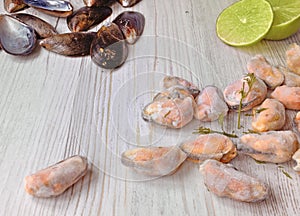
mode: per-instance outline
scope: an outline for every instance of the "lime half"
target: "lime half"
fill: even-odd
[[[275,40],[279,40],[284,39],[292,35],[298,31],[300,27],[300,0],[268,0],[272,7],[274,15],[274,20],[270,30],[266,36],[265,35],[265,39]]]
[[[242,0],[230,6],[223,11],[219,16],[216,23],[216,29],[218,37],[224,42],[230,45],[235,46],[247,46],[255,43],[263,39],[270,29],[272,25],[273,19],[273,13],[271,5],[267,1],[263,0]]]

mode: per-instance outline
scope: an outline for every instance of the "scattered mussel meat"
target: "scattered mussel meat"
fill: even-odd
[[[293,167],[294,170],[300,174],[300,149],[298,149],[293,156],[292,159],[297,163],[296,166]]]
[[[128,54],[128,47],[126,43],[123,35],[121,31],[118,26],[114,23],[108,23],[100,28],[95,39],[93,41],[91,45],[90,53],[92,61],[96,64],[103,68],[108,69],[114,69],[120,67],[124,63],[127,58]]]
[[[27,5],[22,1],[24,0],[4,0],[4,8],[7,12],[12,13],[19,11],[27,7]]]
[[[238,201],[249,202],[256,202],[261,201],[267,198],[268,194],[268,186],[257,179],[237,170],[233,165],[229,164],[224,164],[218,161],[209,159],[204,162],[200,167],[200,171],[203,177],[205,185],[209,191],[221,197],[227,197]]]
[[[145,18],[142,13],[131,11],[126,11],[117,16],[113,22],[118,25],[122,32],[125,37],[127,43],[130,44],[134,44],[139,38],[142,34],[144,29],[145,23]]]
[[[273,163],[283,163],[288,161],[292,159],[292,155],[297,151],[299,143],[298,142],[297,136],[294,132],[290,131],[269,131],[267,132],[263,132],[259,134],[247,134],[242,136],[238,145],[237,144],[237,148],[240,152],[250,156],[256,160],[261,161]]]
[[[57,34],[58,34],[56,30],[52,25],[41,19],[37,17],[30,14],[21,13],[17,13],[17,14],[12,15],[24,23],[33,28],[37,34],[38,37],[41,38],[45,38],[53,36]]]
[[[189,141],[183,143],[180,147],[182,151],[186,153],[189,160],[190,160],[197,163],[202,162],[207,159],[214,159],[220,161],[224,163],[227,163],[236,157],[237,153],[236,148],[232,141],[227,137],[223,135],[219,134],[208,134],[204,135],[199,135],[196,139]]]
[[[292,43],[289,48],[286,52],[286,60],[288,68],[293,72],[299,75],[300,75],[300,46],[295,43]]]
[[[284,85],[288,86],[289,87],[300,87],[300,75],[295,74],[297,73],[290,72],[287,70],[283,70],[284,76],[285,76]]]
[[[3,50],[10,54],[15,55],[27,55],[31,53],[33,51],[36,46],[36,34],[33,28],[23,23],[17,19],[11,16],[7,15],[0,15],[0,42]]]
[[[277,87],[271,94],[271,97],[278,100],[279,101],[288,109],[296,110],[300,110],[300,87],[289,87],[285,85]]]
[[[294,120],[296,124],[298,130],[300,133],[300,110],[299,113],[298,111]]]
[[[221,115],[226,116],[228,111],[228,107],[224,100],[222,93],[217,87],[213,86],[206,86],[196,98],[195,100],[196,104],[194,111],[194,117],[202,121],[209,122],[217,120]]]
[[[128,150],[122,153],[121,160],[122,164],[133,169],[134,170],[142,174],[150,176],[157,177],[168,175],[174,173],[177,169],[186,159],[186,154],[179,148],[175,146],[171,147],[151,147],[139,148]]]
[[[112,14],[112,10],[110,7],[102,6],[100,7],[83,7],[76,11],[71,15],[67,17],[67,24],[69,29],[73,32],[87,31],[88,30],[94,27],[102,22]]]
[[[90,51],[90,47],[93,40],[96,36],[96,32],[81,33],[83,32],[74,32],[70,33],[58,34],[51,37],[46,38],[40,41],[40,45],[46,49],[53,52],[57,53],[61,55],[70,56],[82,56],[89,55]]]
[[[23,0],[25,4],[47,14],[58,17],[66,17],[72,14],[73,8],[73,7],[70,3],[70,2],[63,0]]]

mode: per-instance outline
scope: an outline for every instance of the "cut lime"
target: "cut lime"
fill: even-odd
[[[235,46],[247,46],[255,43],[261,40],[268,32],[271,27],[273,20],[273,12],[271,6],[267,1],[263,0],[242,0],[230,6],[223,11],[219,16],[217,20],[216,27],[217,34],[220,39],[224,42],[230,45]]]
[[[265,35],[265,39],[275,40],[279,40],[284,39],[292,35],[298,31],[300,27],[300,0],[268,0],[272,7],[274,15],[274,20],[270,30],[266,36]]]

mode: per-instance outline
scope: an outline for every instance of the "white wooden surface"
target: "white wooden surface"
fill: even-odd
[[[300,177],[292,171],[293,162],[283,164],[284,168],[294,179],[288,179],[275,164],[257,164],[251,158],[240,155],[232,163],[241,170],[266,182],[271,188],[270,196],[266,201],[256,204],[241,203],[212,195],[204,186],[196,164],[187,162],[173,175],[150,181],[135,174],[121,165],[118,155],[123,149],[132,148],[134,144],[144,145],[157,135],[160,140],[169,139],[168,146],[191,135],[192,129],[200,124],[195,121],[181,132],[165,130],[142,122],[138,113],[145,100],[149,101],[157,88],[156,78],[163,73],[180,75],[197,82],[201,88],[210,83],[222,88],[245,73],[245,66],[250,57],[259,53],[265,55],[272,63],[284,65],[284,53],[290,43],[299,41],[300,33],[286,40],[277,42],[265,41],[248,48],[233,48],[225,45],[217,37],[215,31],[215,21],[219,13],[235,0],[218,1],[214,0],[168,0],[164,1],[144,0],[130,10],[141,11],[147,19],[143,38],[134,46],[130,48],[129,61],[119,69],[111,73],[103,71],[90,61],[90,57],[78,58],[68,58],[51,53],[41,48],[37,48],[34,53],[26,57],[11,56],[0,52],[0,181],[0,215],[194,215],[300,215]],[[91,163],[90,172],[85,177],[59,197],[48,199],[37,199],[26,194],[23,188],[23,177],[73,154],[87,155]],[[29,8],[26,12],[37,15],[55,25],[60,33],[67,32],[66,21],[45,15]],[[229,132],[236,127],[236,117],[231,113],[226,120],[226,128]],[[116,3],[113,7],[114,12],[110,21],[125,9]],[[70,0],[76,9],[84,5],[81,0]],[[285,128],[291,128],[294,112],[289,112],[289,120]],[[147,93],[144,97],[138,90],[145,87]],[[244,125],[249,124],[249,119],[245,119]],[[1,3],[0,12],[5,13]],[[212,122],[211,126],[217,128],[217,124]],[[159,136],[162,129],[164,136]]]

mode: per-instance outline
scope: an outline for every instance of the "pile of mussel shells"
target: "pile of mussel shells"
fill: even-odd
[[[131,11],[126,11],[120,14],[111,22],[106,23],[96,32],[88,31],[100,24],[112,15],[112,9],[108,6],[116,2],[111,0],[83,0],[85,6],[73,12],[73,7],[70,2],[62,0],[4,0],[4,7],[6,11],[14,14],[0,14],[0,47],[8,54],[21,56],[28,55],[33,52],[37,44],[52,52],[66,56],[83,56],[90,55],[93,62],[104,69],[114,69],[119,67],[126,61],[128,54],[128,45],[134,44],[142,34],[145,26],[145,18],[142,13]],[[66,18],[67,26],[71,32],[59,34],[52,25],[41,19],[33,15],[24,13],[14,13],[28,7],[31,7],[49,15],[53,16]],[[140,1],[138,0],[117,0],[124,7],[131,7]]]

